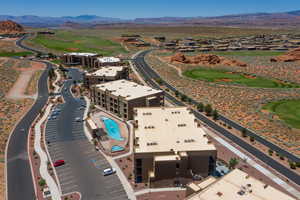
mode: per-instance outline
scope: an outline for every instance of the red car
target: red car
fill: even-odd
[[[65,161],[63,160],[58,160],[56,161],[55,161],[53,165],[55,166],[53,167],[58,167],[65,164]]]

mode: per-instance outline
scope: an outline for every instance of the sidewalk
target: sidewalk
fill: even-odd
[[[43,150],[41,146],[41,137],[42,135],[41,130],[41,126],[46,119],[51,110],[52,104],[51,104],[47,106],[43,116],[34,127],[35,133],[34,149],[39,156],[41,161],[39,170],[42,178],[46,181],[47,186],[48,186],[52,196],[52,199],[56,200],[60,200],[61,199],[61,195],[59,191],[59,189],[55,181],[51,176],[48,171],[48,162],[50,162],[48,159],[47,155]]]

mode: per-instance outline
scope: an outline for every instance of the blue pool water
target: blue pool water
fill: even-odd
[[[122,151],[125,149],[123,147],[115,145],[116,146],[112,146],[111,151],[112,152],[117,152]]]
[[[101,118],[105,125],[105,127],[107,131],[109,137],[115,140],[122,141],[125,139],[121,137],[119,126],[115,121],[109,118],[103,117],[101,117]]]

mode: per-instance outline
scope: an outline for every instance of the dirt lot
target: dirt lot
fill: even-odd
[[[20,52],[25,51],[20,48],[16,46],[15,45],[15,41],[18,39],[16,38],[9,38],[5,39],[1,39],[0,42],[0,52]]]

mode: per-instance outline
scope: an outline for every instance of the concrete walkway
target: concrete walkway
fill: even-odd
[[[51,193],[52,197],[53,200],[59,200],[61,199],[61,195],[58,187],[55,181],[51,176],[48,171],[48,163],[49,161],[47,155],[44,151],[41,146],[41,137],[42,133],[41,130],[41,126],[46,119],[49,114],[51,110],[52,104],[51,104],[49,105],[48,105],[43,116],[35,126],[34,128],[35,132],[35,138],[34,145],[34,149],[39,156],[41,161],[39,170],[42,178],[46,181],[47,186],[48,186]]]
[[[184,191],[187,189],[185,188],[175,187],[171,187],[169,188],[155,188],[145,189],[138,191],[134,193],[136,196],[148,193],[157,192],[175,191]]]
[[[90,106],[90,99],[85,96],[84,97],[84,98],[86,102],[86,106],[83,117],[84,123],[83,121],[84,132],[87,138],[90,142],[92,142],[92,138],[93,140],[92,136],[88,130],[86,123],[87,123],[85,119],[87,118]]]
[[[129,122],[131,121],[126,121],[128,122],[124,122],[128,125],[129,129],[128,136],[130,137],[129,146],[129,152],[128,152],[124,154],[122,154],[118,156],[113,157],[114,160],[120,159],[121,158],[126,157],[132,154],[133,152],[133,146],[134,140],[133,129],[134,131],[133,125]]]
[[[220,137],[218,136],[210,130],[204,127],[203,127],[209,134],[212,137],[216,140],[221,144],[234,153],[243,160],[244,160],[249,164],[266,176],[272,180],[274,182],[279,185],[291,194],[291,195],[300,199],[300,192],[294,188],[278,177],[270,171],[257,163],[252,159],[248,156],[246,155],[236,148]]]

